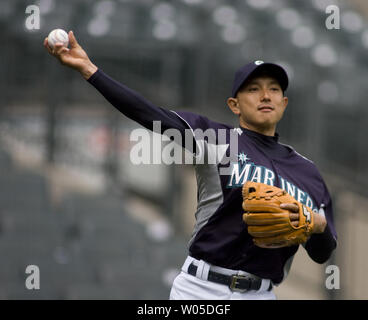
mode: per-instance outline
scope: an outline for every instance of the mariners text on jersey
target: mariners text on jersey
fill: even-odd
[[[263,166],[258,166],[252,162],[246,162],[242,157],[244,153],[239,156],[240,162],[231,164],[231,172],[227,186],[229,188],[241,187],[246,181],[250,181],[262,183],[269,185],[274,186],[276,178],[275,174],[272,170],[267,168]],[[317,212],[318,208],[314,205],[313,201],[307,192],[303,191],[292,183],[283,178],[284,177],[278,176],[279,180],[281,184],[280,187],[287,192],[292,196],[298,201],[309,207],[314,211]]]

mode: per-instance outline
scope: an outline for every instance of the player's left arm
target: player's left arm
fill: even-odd
[[[296,227],[298,226],[299,222],[299,207],[295,204],[291,203],[287,204],[286,203],[280,205],[281,208],[286,209],[290,211],[289,217],[292,225]],[[312,229],[313,234],[320,234],[324,232],[327,225],[327,221],[325,217],[322,215],[315,212],[313,214],[314,221],[314,225],[313,230]]]
[[[314,220],[314,225],[311,236],[305,245],[305,249],[312,260],[316,262],[321,264],[327,261],[330,257],[337,244],[336,240],[336,236],[334,236],[334,232],[332,218],[332,206],[331,201],[328,197],[328,204],[324,210],[324,214],[313,212]],[[295,227],[298,226],[299,220],[299,216],[298,207],[294,204],[282,204],[279,206],[290,211],[289,217],[291,222]],[[331,217],[329,224],[327,217]]]
[[[332,208],[332,204],[330,199],[329,201],[323,209],[323,213],[314,213],[314,216],[321,220],[324,219],[325,221],[325,227],[322,233],[313,233],[309,240],[305,243],[305,248],[308,254],[311,258],[314,261],[321,264],[326,262],[330,257],[332,253],[335,249],[337,245],[337,238],[335,229],[333,223]]]

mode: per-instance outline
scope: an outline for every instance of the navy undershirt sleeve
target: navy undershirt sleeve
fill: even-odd
[[[309,255],[312,260],[316,262],[321,264],[326,262],[330,257],[337,244],[335,238],[334,238],[328,225],[327,225],[324,232],[321,234],[313,234],[307,242],[305,248]]]
[[[113,106],[126,116],[140,124],[149,130],[153,130],[153,121],[161,121],[161,133],[167,129],[172,128],[179,129],[184,135],[184,130],[189,128],[174,112],[156,106],[142,96],[138,93],[113,79],[103,72],[102,70],[98,69],[87,81],[95,87]]]
[[[323,202],[326,205],[325,210],[325,216],[327,221],[327,225],[324,232],[321,234],[313,234],[307,242],[305,246],[309,256],[317,263],[325,263],[330,257],[333,251],[337,245],[337,234],[334,225],[333,218],[333,214],[332,201],[326,185],[325,186],[325,190],[323,198]]]

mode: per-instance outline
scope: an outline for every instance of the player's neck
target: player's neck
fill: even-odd
[[[257,127],[244,122],[240,118],[240,126],[244,128],[255,132],[266,136],[271,136],[271,137],[275,136],[276,128],[276,126],[270,127]]]

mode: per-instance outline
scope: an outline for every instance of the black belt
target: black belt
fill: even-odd
[[[232,291],[244,292],[250,290],[259,290],[262,284],[262,278],[255,278],[254,276],[240,275],[226,275],[218,273],[213,271],[209,271],[207,280],[213,282],[229,286]],[[193,263],[188,266],[188,273],[191,275],[196,276],[197,268]],[[272,284],[271,281],[268,290],[269,292],[272,288]]]

